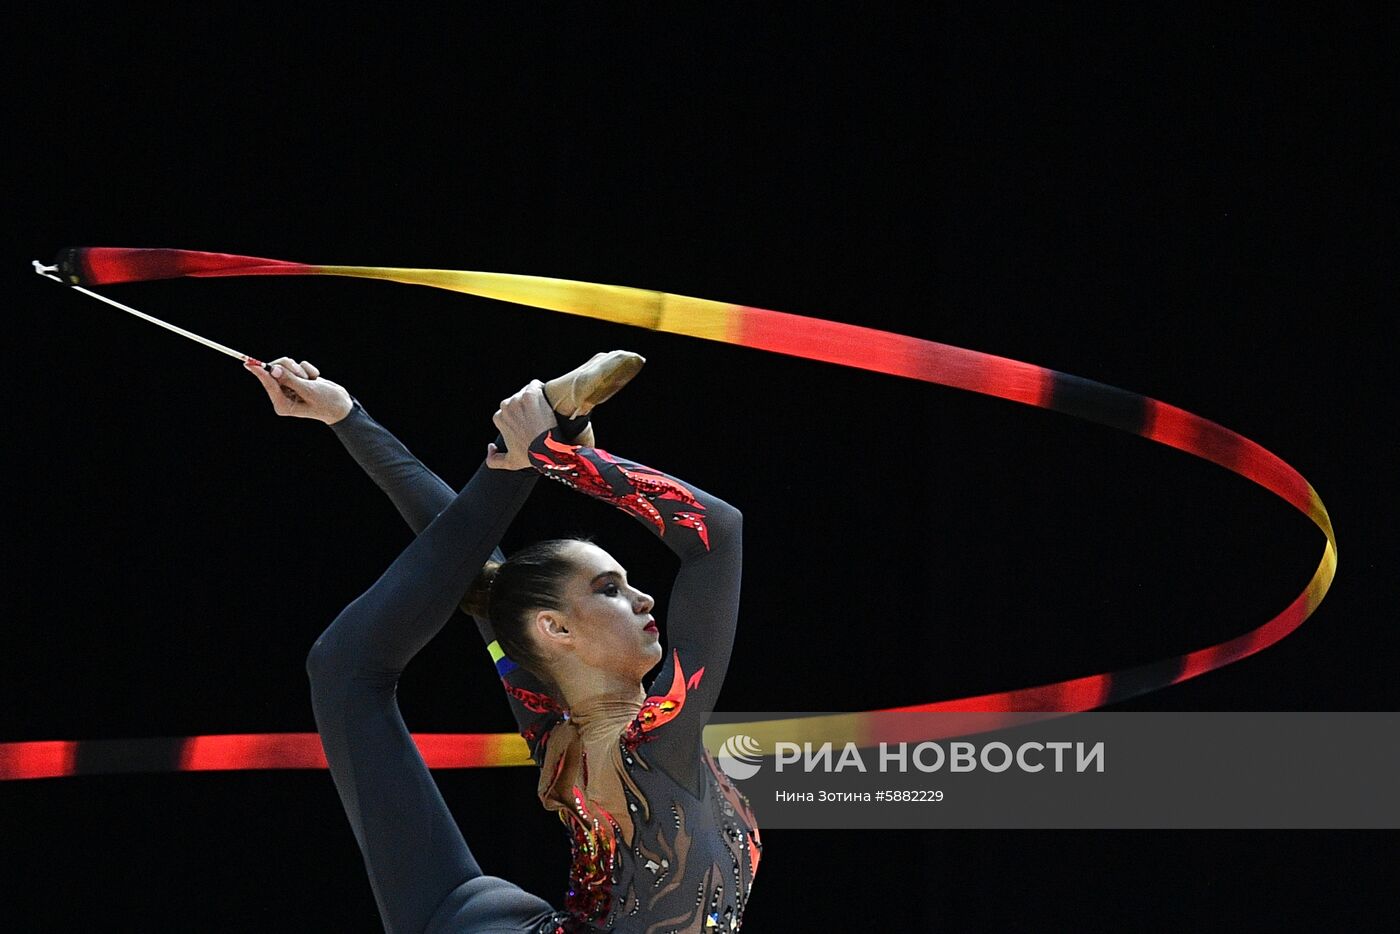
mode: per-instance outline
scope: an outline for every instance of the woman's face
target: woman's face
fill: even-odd
[[[628,582],[625,569],[608,553],[591,542],[575,542],[570,545],[569,558],[575,569],[566,582],[562,592],[564,611],[561,624],[573,638],[569,640],[578,659],[591,667],[614,672],[639,680],[660,661],[663,653],[656,624],[651,612],[655,600]]]

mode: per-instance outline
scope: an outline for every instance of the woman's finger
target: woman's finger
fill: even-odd
[[[255,376],[267,392],[275,408],[279,408],[283,398],[280,384],[274,379],[259,365],[249,362],[245,362],[244,367]]]
[[[320,372],[315,366],[308,361],[305,360],[301,361],[301,366],[308,379],[315,379],[319,378]]]
[[[311,381],[296,372],[290,367],[275,363],[271,372],[273,379],[285,386],[296,389],[300,384]]]
[[[295,375],[304,379],[308,378],[306,373],[301,364],[298,363],[289,357],[284,356],[272,361],[273,365],[281,365],[290,372]]]

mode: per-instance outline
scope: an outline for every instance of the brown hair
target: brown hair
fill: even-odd
[[[528,629],[534,614],[543,609],[563,610],[563,585],[576,568],[565,552],[572,543],[591,541],[587,538],[564,538],[537,542],[513,554],[503,563],[488,561],[476,578],[461,602],[461,608],[470,615],[489,620],[501,648],[509,658],[543,681],[551,681],[544,662],[528,637]]]

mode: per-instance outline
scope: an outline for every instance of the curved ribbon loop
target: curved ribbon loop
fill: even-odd
[[[313,265],[244,256],[165,249],[75,248],[61,252],[56,264],[65,282],[87,286],[187,276],[336,275],[428,286],[544,309],[842,365],[965,390],[1060,412],[1128,432],[1215,463],[1269,490],[1309,518],[1326,536],[1321,558],[1305,588],[1283,610],[1259,626],[1225,642],[1139,666],[1020,689],[897,708],[893,712],[1042,711],[1067,713],[1087,710],[1141,695],[1212,671],[1267,648],[1297,629],[1317,608],[1335,577],[1338,552],[1329,514],[1314,489],[1292,466],[1248,438],[1183,409],[1136,393],[1020,361],[886,331],[776,311],[636,288],[531,276],[450,270]],[[438,767],[464,767],[515,762],[485,735],[453,738],[453,745],[472,753],[451,756]],[[0,745],[0,779],[20,767],[18,744]],[[58,756],[57,747],[46,747],[46,761]]]

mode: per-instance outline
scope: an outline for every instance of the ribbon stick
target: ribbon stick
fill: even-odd
[[[195,334],[187,330],[163,321],[75,284],[70,284],[73,289],[140,318],[245,362],[268,368],[266,364],[226,346]],[[60,267],[54,266],[45,266],[36,261],[32,261],[35,272],[63,285],[64,280],[53,274]]]
[[[1292,466],[1248,438],[1183,409],[1127,390],[1015,360],[891,332],[770,310],[629,287],[520,275],[432,269],[313,265],[245,256],[166,249],[74,248],[61,251],[55,266],[66,284],[103,285],[168,278],[256,275],[337,275],[429,286],[560,312],[810,359],[952,387],[1055,411],[1122,430],[1210,461],[1265,488],[1308,517],[1326,537],[1320,560],[1303,591],[1265,623],[1224,642],[1139,666],[1025,688],[851,715],[841,729],[871,723],[879,714],[905,712],[1077,712],[1119,702],[1210,672],[1267,648],[1296,630],[1316,609],[1334,580],[1337,562],[1336,537],[1327,511],[1315,490]],[[502,751],[500,736],[485,734],[458,738],[474,751],[438,759],[439,767],[468,767],[517,761]],[[0,743],[0,778],[16,777],[14,761],[56,760],[62,745],[28,754]]]

